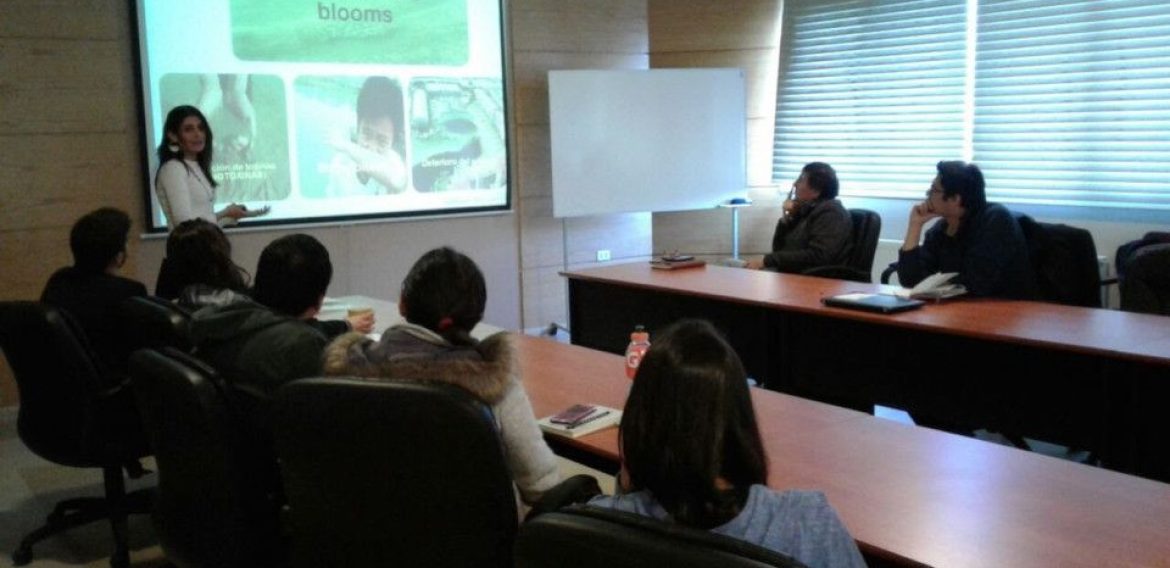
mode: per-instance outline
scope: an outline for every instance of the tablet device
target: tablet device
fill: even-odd
[[[823,298],[822,302],[827,306],[847,308],[880,313],[895,313],[919,308],[924,304],[922,300],[901,298],[893,295],[866,293],[849,293]]]

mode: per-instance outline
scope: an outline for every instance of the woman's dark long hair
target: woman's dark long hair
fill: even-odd
[[[478,343],[469,333],[482,319],[486,303],[486,284],[481,271],[471,258],[448,247],[440,247],[427,252],[415,262],[402,284],[401,299],[404,305],[404,316],[409,323],[423,326],[437,333],[449,342],[456,345],[474,345]]]
[[[218,187],[218,183],[212,175],[211,166],[213,155],[213,136],[210,124],[199,109],[190,105],[180,105],[170,110],[164,123],[163,138],[157,150],[160,169],[168,160],[177,159],[187,167],[181,148],[176,150],[171,149],[172,142],[167,138],[167,134],[179,136],[182,123],[188,117],[198,117],[205,127],[205,144],[203,150],[197,155],[196,160],[205,177],[213,187]]]
[[[166,248],[167,262],[173,266],[176,292],[194,284],[202,284],[215,289],[228,289],[242,293],[247,291],[249,276],[247,272],[232,261],[230,243],[218,225],[202,219],[192,219],[179,224],[169,235]]]
[[[619,433],[624,463],[629,481],[628,491],[647,490],[678,523],[706,529],[727,523],[743,509],[751,485],[767,483],[767,464],[742,364],[737,355],[711,324],[700,320],[684,320],[672,325],[656,336],[639,367],[625,407]],[[717,479],[730,484],[730,489],[719,487]]]

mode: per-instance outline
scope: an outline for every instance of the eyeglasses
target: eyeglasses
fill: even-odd
[[[927,198],[929,198],[934,194],[940,194],[944,193],[942,189],[929,188],[925,194]]]

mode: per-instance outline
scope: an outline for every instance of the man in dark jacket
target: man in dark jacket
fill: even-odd
[[[1037,296],[1035,278],[1027,252],[1027,245],[1019,224],[1004,206],[986,201],[984,177],[977,166],[959,161],[942,161],[937,164],[938,173],[924,201],[911,209],[906,236],[897,263],[898,279],[902,286],[912,287],[935,272],[957,272],[956,282],[963,284],[971,295],[1017,299],[1033,299]],[[941,221],[928,230],[920,245],[924,225],[929,221],[941,217]]]
[[[262,252],[256,272],[252,299],[242,296],[224,305],[207,307],[196,312],[193,317],[191,332],[197,355],[209,363],[229,382],[264,399],[270,397],[280,386],[295,379],[320,375],[322,368],[322,354],[328,339],[309,323],[319,311],[332,275],[332,267],[328,252],[320,242],[308,235],[294,234],[273,241]]]
[[[74,266],[62,268],[53,274],[43,290],[41,301],[64,310],[80,325],[97,359],[100,371],[111,385],[122,381],[126,374],[128,357],[133,347],[130,332],[130,324],[121,307],[126,299],[133,296],[145,296],[147,292],[144,284],[116,275],[126,260],[126,246],[131,220],[125,212],[112,208],[100,208],[80,218],[71,229],[70,246],[74,260]]]

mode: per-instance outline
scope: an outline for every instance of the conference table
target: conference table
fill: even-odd
[[[667,271],[653,269],[646,263],[631,263],[567,272],[572,343],[612,353],[623,353],[635,324],[654,331],[683,317],[705,318],[726,334],[753,379],[775,390],[862,410],[880,404],[910,411],[917,421],[959,431],[981,428],[1087,450],[1109,468],[1170,481],[1170,440],[1164,433],[1170,430],[1170,318],[1027,301],[959,298],[892,315],[823,306],[822,298],[853,292],[892,293],[890,286],[713,266]]]
[[[775,489],[816,489],[824,492],[872,564],[951,567],[1022,566],[1170,566],[1170,485],[934,430],[907,425],[834,406],[755,387],[752,396],[770,466],[768,485]],[[580,402],[623,408],[631,382],[625,375],[623,357],[543,338],[515,335],[523,381],[537,417],[549,415]],[[618,456],[616,427],[575,439],[549,438],[556,452],[588,453],[616,467]]]
[[[1164,537],[1170,523],[1170,485],[929,429],[902,424],[844,408],[755,387],[752,397],[770,466],[768,485],[776,489],[813,489],[823,491],[842,518],[871,564],[909,566],[1170,566],[1170,540]],[[521,376],[537,417],[547,416],[577,403],[592,403],[623,409],[630,385],[621,356],[547,339],[513,334]],[[614,473],[619,465],[616,427],[573,439],[547,437],[555,452]],[[375,309],[378,333],[401,320],[394,303],[361,296],[348,296],[329,300],[322,318],[342,317],[349,306]],[[483,323],[472,334],[481,338],[502,329]]]

